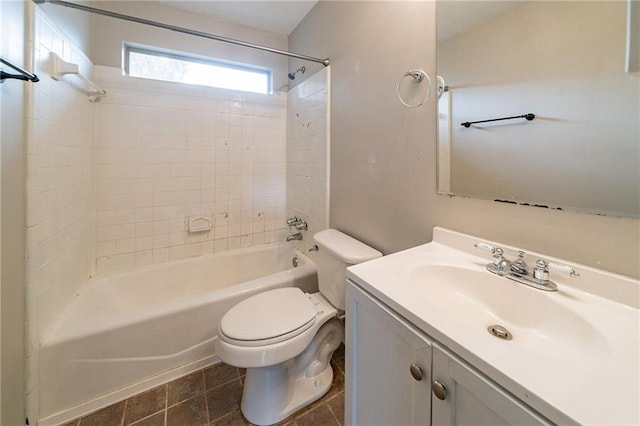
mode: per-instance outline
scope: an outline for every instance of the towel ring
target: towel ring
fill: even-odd
[[[410,108],[416,108],[421,106],[425,104],[429,97],[432,85],[431,79],[427,73],[420,69],[407,71],[399,80],[396,89],[398,97],[400,101],[405,107]],[[417,104],[410,104],[406,103],[400,94],[400,88],[401,82],[407,77],[411,77],[415,83],[419,83],[426,78],[428,84],[427,87],[424,98]]]

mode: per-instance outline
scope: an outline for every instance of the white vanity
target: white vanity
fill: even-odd
[[[531,266],[541,259],[557,266],[549,275],[557,285],[557,291],[540,290],[490,272],[485,267],[492,262],[492,254],[475,247],[502,247],[506,258],[515,259],[518,249],[435,227],[434,242],[349,268],[347,275],[346,423],[355,425],[532,424],[587,424],[640,425],[640,283],[635,280],[580,265],[566,266],[567,262],[535,253],[525,253],[524,260]]]

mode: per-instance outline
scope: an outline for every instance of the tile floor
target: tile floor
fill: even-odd
[[[157,387],[67,423],[63,426],[186,426],[251,425],[240,413],[240,402],[245,371],[225,364],[220,364],[193,373]],[[344,348],[342,344],[334,354],[331,362],[334,370],[334,380],[329,392],[321,399],[281,422],[282,426],[339,426],[344,424]]]

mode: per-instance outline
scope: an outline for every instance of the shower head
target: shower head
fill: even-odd
[[[299,72],[304,74],[306,70],[306,69],[303,65],[302,67],[298,67],[295,71],[296,72],[288,73],[288,77],[290,80],[294,80],[297,73]]]

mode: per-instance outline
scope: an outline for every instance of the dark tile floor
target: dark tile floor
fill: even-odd
[[[240,413],[240,404],[245,371],[225,364],[219,364],[196,372],[157,387],[67,423],[63,426],[219,426],[251,425]],[[334,370],[334,377],[332,387],[324,397],[281,422],[282,426],[338,426],[344,424],[344,346],[342,345],[334,354],[331,362]]]

